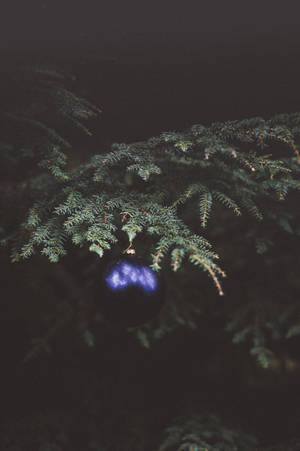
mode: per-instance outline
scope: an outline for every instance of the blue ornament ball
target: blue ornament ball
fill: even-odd
[[[147,322],[156,316],[159,312],[163,305],[165,297],[165,285],[161,272],[158,273],[152,270],[142,258],[129,255],[113,261],[108,264],[102,275],[102,293],[103,295],[101,305],[105,318],[114,323],[118,323],[127,327],[134,327]]]

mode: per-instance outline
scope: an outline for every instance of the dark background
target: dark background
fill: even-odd
[[[12,65],[25,62],[54,62],[75,73],[82,88],[82,93],[103,107],[103,115],[96,127],[101,144],[113,137],[127,140],[144,139],[163,130],[184,128],[195,123],[209,123],[216,120],[234,119],[259,115],[266,117],[277,112],[297,111],[299,107],[299,72],[300,20],[297,2],[275,2],[201,1],[176,4],[168,1],[156,5],[152,2],[110,2],[92,1],[80,2],[18,1],[1,1],[0,12],[0,39],[1,73]]]

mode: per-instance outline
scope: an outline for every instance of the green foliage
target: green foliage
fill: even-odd
[[[224,424],[220,418],[214,415],[194,415],[190,418],[182,418],[178,420],[177,425],[168,428],[165,432],[165,438],[158,451],[164,451],[176,449],[180,451],[252,451],[257,444],[257,440],[252,436],[245,433],[234,430]]]
[[[264,214],[270,214],[269,210],[264,213],[258,204],[264,205],[268,202],[270,206],[285,199],[289,190],[299,189],[299,166],[294,163],[300,159],[295,141],[299,131],[299,114],[290,114],[291,128],[286,125],[278,126],[278,116],[266,121],[261,118],[213,124],[209,127],[194,126],[184,132],[169,132],[142,142],[130,144],[113,144],[111,152],[94,156],[85,164],[72,171],[65,171],[66,157],[61,148],[71,146],[53,130],[35,119],[26,117],[6,114],[9,119],[43,131],[44,136],[34,143],[42,158],[38,164],[49,171],[51,190],[32,193],[36,201],[20,230],[15,231],[15,236],[24,241],[19,252],[14,251],[14,259],[31,257],[37,247],[54,263],[66,253],[65,244],[70,237],[74,244],[82,246],[89,243],[89,248],[100,256],[118,240],[114,232],[121,230],[127,234],[130,244],[142,233],[161,236],[152,254],[154,270],[160,270],[162,259],[170,252],[173,270],[177,271],[184,264],[184,257],[207,272],[215,284],[220,295],[224,294],[218,277],[224,277],[225,273],[214,261],[218,257],[205,237],[193,233],[180,217],[178,207],[195,197],[199,200],[200,226],[206,227],[214,205],[214,199],[238,215],[248,212],[261,222]],[[43,94],[60,119],[69,119],[78,126],[77,118],[84,119],[97,113],[97,108],[60,86],[61,78],[58,73],[39,71],[34,74],[45,76],[34,88]],[[272,154],[264,155],[260,153],[271,142],[283,143],[294,152],[283,160],[274,159]],[[126,170],[134,172],[148,183],[141,192],[121,181]],[[288,224],[280,217],[280,210],[273,219],[287,229]],[[258,244],[258,252],[264,252],[264,244]],[[243,148],[251,142],[251,149]],[[161,192],[165,196],[158,202]],[[186,179],[193,182],[187,185]]]
[[[67,253],[68,241],[80,247],[87,247],[101,257],[118,242],[120,231],[127,233],[130,248],[142,234],[150,237],[150,252],[153,269],[159,271],[165,257],[169,254],[171,267],[174,272],[180,270],[188,261],[208,274],[214,283],[220,296],[224,294],[220,279],[227,275],[216,262],[219,256],[206,236],[194,233],[181,212],[183,204],[197,202],[200,216],[199,227],[209,232],[210,216],[218,212],[215,201],[227,208],[238,216],[251,215],[258,221],[268,220],[288,233],[293,233],[292,217],[288,217],[282,203],[292,191],[299,190],[299,154],[296,140],[300,132],[300,114],[278,115],[268,120],[259,117],[213,124],[209,126],[195,125],[183,132],[165,132],[144,142],[113,144],[110,152],[93,156],[90,160],[76,168],[69,168],[66,151],[73,146],[54,129],[67,121],[91,134],[80,121],[96,115],[101,111],[89,102],[73,94],[65,85],[72,77],[59,71],[42,67],[24,70],[20,79],[28,84],[28,91],[36,96],[35,101],[21,106],[14,112],[5,112],[5,119],[19,129],[26,143],[20,146],[19,142],[3,143],[3,153],[6,158],[14,148],[16,156],[25,146],[32,156],[32,167],[21,190],[22,209],[16,219],[21,225],[2,238],[2,243],[12,243],[12,261],[29,258],[38,250],[54,263]],[[270,238],[256,235],[253,242],[257,252],[264,255],[274,243]],[[126,171],[137,174],[142,182],[126,183]],[[273,155],[270,145],[280,144],[280,154]],[[47,170],[42,177],[38,168]],[[260,344],[255,350],[264,349]],[[268,147],[268,155],[262,152]],[[260,355],[260,351],[253,351],[255,355]]]

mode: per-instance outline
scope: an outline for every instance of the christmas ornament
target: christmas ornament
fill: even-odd
[[[110,262],[102,275],[102,288],[103,296],[101,304],[105,318],[112,322],[117,323],[126,327],[132,327],[140,325],[148,321],[157,315],[163,304],[165,295],[165,285],[161,274],[153,271],[142,258],[132,255],[124,255],[117,260]]]

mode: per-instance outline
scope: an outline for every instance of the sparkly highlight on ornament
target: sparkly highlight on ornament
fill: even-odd
[[[122,262],[118,268],[113,269],[111,273],[106,277],[106,281],[109,286],[114,290],[119,290],[130,285],[135,285],[141,287],[145,291],[154,291],[157,285],[156,277],[153,271],[149,268],[144,266],[138,267],[132,264]]]

